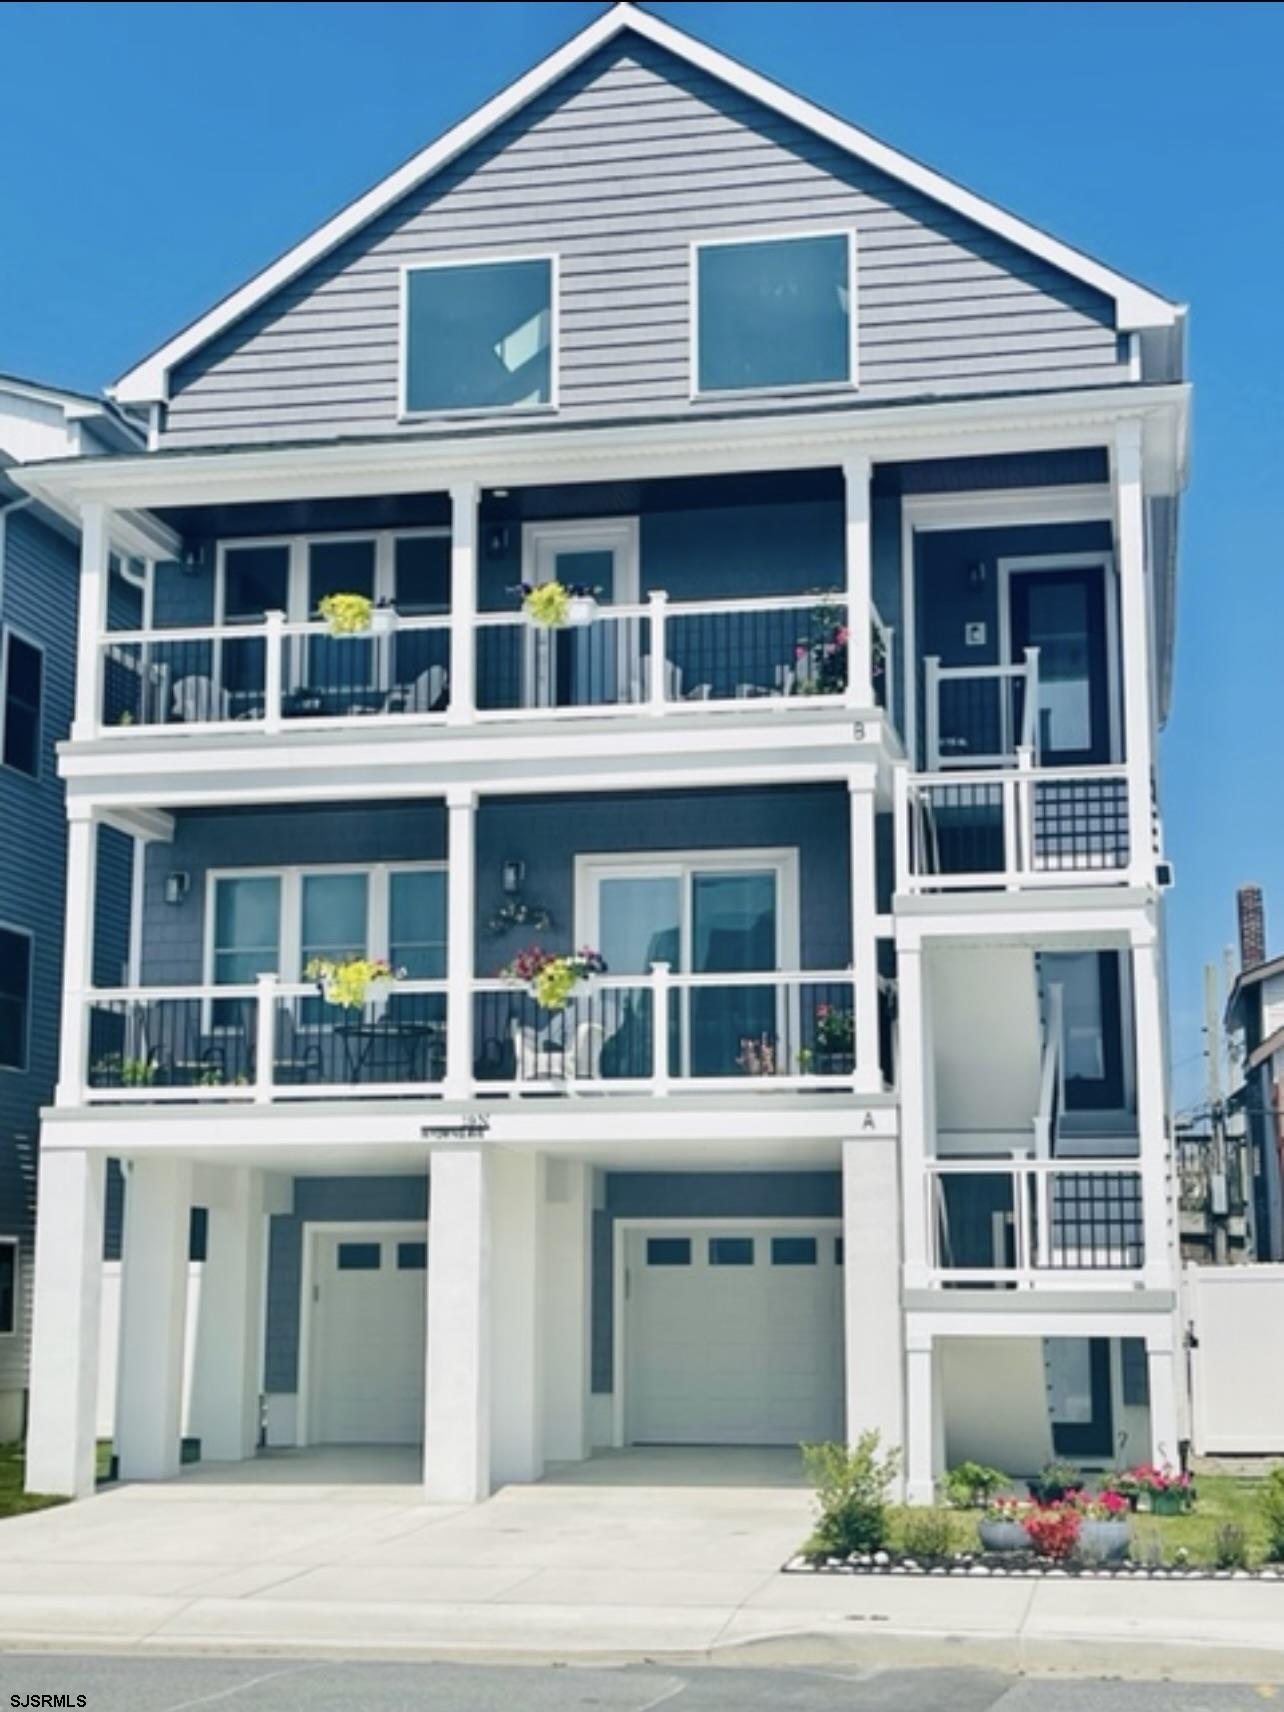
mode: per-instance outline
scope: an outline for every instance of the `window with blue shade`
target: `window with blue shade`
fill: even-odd
[[[347,1271],[371,1271],[380,1269],[381,1261],[380,1243],[340,1242],[337,1249],[337,1269]]]
[[[553,264],[547,257],[495,262],[479,262],[409,269],[404,276],[404,408],[411,413],[532,407],[553,402]]]
[[[849,233],[706,245],[697,249],[697,391],[706,392],[849,383],[854,379],[852,353],[852,248]]]
[[[773,1237],[771,1248],[772,1266],[813,1266],[817,1264],[817,1243],[814,1237],[791,1237]]]

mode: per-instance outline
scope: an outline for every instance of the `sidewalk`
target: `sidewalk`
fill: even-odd
[[[826,1577],[778,1573],[806,1530],[810,1501],[791,1468],[759,1452],[704,1463],[684,1452],[657,1452],[597,1461],[535,1486],[507,1488],[485,1505],[464,1509],[426,1505],[398,1466],[356,1471],[305,1459],[191,1476],[161,1486],[120,1488],[88,1502],[0,1523],[0,1649],[19,1650],[171,1652],[601,1663],[632,1662],[947,1664],[1036,1671],[1284,1682],[1284,1584]]]

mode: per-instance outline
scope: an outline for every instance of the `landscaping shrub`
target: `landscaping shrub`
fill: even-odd
[[[1274,1562],[1284,1560],[1284,1467],[1275,1467],[1264,1482],[1261,1510],[1267,1538],[1267,1557]]]
[[[947,1471],[943,1483],[944,1495],[948,1503],[957,1508],[973,1508],[981,1506],[1010,1484],[1007,1475],[1000,1470],[971,1461],[966,1461]]]
[[[874,1551],[884,1548],[888,1542],[890,1490],[900,1471],[901,1454],[896,1448],[880,1456],[880,1434],[875,1429],[862,1434],[854,1448],[837,1442],[802,1445],[806,1473],[814,1487],[820,1516],[807,1550],[816,1555],[848,1556],[853,1553]]]
[[[907,1556],[917,1559],[941,1558],[950,1555],[954,1547],[950,1511],[938,1508],[911,1509],[904,1517],[901,1530],[903,1550]]]
[[[1027,1483],[1030,1497],[1040,1504],[1049,1505],[1057,1504],[1081,1490],[1083,1486],[1082,1474],[1076,1465],[1064,1459],[1054,1459],[1045,1465],[1037,1476]]]
[[[1248,1539],[1245,1529],[1237,1523],[1225,1522],[1216,1529],[1213,1541],[1213,1554],[1215,1567],[1222,1570],[1247,1568],[1249,1556]]]
[[[1024,1524],[1034,1549],[1038,1555],[1059,1561],[1067,1559],[1075,1552],[1081,1525],[1081,1514],[1073,1504],[1053,1504],[1035,1510],[1024,1518]]]

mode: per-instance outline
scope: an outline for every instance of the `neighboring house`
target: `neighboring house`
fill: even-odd
[[[66,509],[35,501],[15,484],[14,468],[30,461],[140,450],[144,438],[119,409],[106,401],[0,374],[0,1442],[15,1440],[24,1429],[35,1226],[36,1161],[40,1110],[53,1099],[57,1075],[66,843],[65,789],[58,775],[57,746],[70,730],[75,662],[80,554],[77,531]],[[124,845],[105,851],[102,948],[105,955],[127,916],[111,919],[110,877]],[[113,607],[122,614],[142,598],[116,565],[112,574]],[[99,966],[100,978],[116,980],[120,964]]]
[[[1240,968],[1228,997],[1226,1019],[1238,1080],[1231,1090],[1231,1102],[1245,1129],[1252,1170],[1252,1257],[1259,1262],[1284,1260],[1284,957],[1267,958],[1264,901],[1259,887],[1246,885],[1237,892]]]
[[[928,1500],[944,1463],[973,1455],[1022,1473],[1057,1451],[1088,1465],[1177,1457],[1176,1248],[1160,990],[1162,861],[1153,758],[1170,688],[1177,520],[1187,436],[1182,309],[646,14],[620,5],[124,376],[114,397],[151,413],[148,453],[25,468],[26,490],[82,518],[82,613],[75,727],[61,758],[71,819],[66,1008],[58,1098],[43,1135],[29,1482],[84,1493],[93,1479],[106,1158],[127,1170],[114,1437],[127,1477],[172,1475],[185,1430],[209,1458],[242,1459],[267,1443],[423,1442],[426,1492],[460,1502],[610,1443],[785,1444],[875,1430],[905,1450],[909,1497]],[[94,920],[96,828],[134,839],[127,980],[106,979]],[[609,968],[551,1009],[497,971],[527,944],[600,950]],[[405,975],[347,1009],[319,993],[308,965],[385,957]],[[541,630],[518,611],[518,581],[596,588],[586,622]],[[142,619],[118,620],[105,599],[110,553],[148,534]],[[340,592],[383,604],[368,633],[336,640],[318,604]],[[190,1208],[208,1212],[198,1314],[188,1316]]]

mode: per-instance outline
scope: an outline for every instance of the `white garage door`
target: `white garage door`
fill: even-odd
[[[628,1232],[626,1252],[626,1431],[631,1442],[784,1445],[843,1436],[842,1273],[841,1239],[833,1229],[779,1228],[671,1228]]]
[[[423,1434],[427,1258],[424,1228],[398,1232],[317,1234],[314,1239],[313,1267],[311,1417],[308,1436],[312,1443],[355,1444],[415,1444]]]

